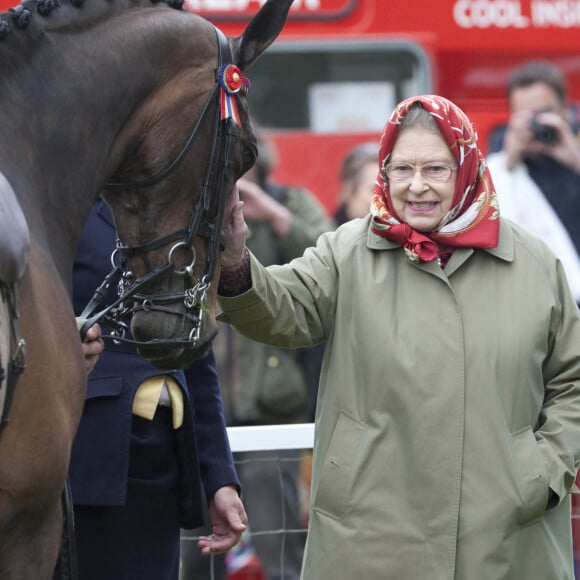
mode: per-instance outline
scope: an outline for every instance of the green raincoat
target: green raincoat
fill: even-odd
[[[540,240],[502,219],[499,246],[488,250],[457,248],[443,271],[436,263],[411,263],[400,246],[370,233],[368,218],[345,224],[335,232],[321,236],[316,246],[288,265],[264,269],[252,258],[253,289],[235,298],[220,298],[224,319],[253,339],[289,348],[327,341],[317,405],[311,510],[302,580],[573,580],[570,499],[580,455],[580,318],[560,263]],[[556,495],[548,507],[550,488]]]

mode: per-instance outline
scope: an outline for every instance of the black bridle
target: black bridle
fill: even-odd
[[[83,339],[88,329],[97,322],[104,322],[114,330],[108,338],[141,346],[148,345],[184,345],[195,349],[200,340],[206,306],[207,294],[214,277],[220,246],[225,201],[231,192],[233,163],[232,154],[234,145],[239,136],[239,131],[231,118],[221,119],[220,84],[217,80],[205,103],[201,113],[184,146],[176,158],[157,174],[143,180],[128,182],[111,182],[105,185],[106,190],[134,190],[154,185],[162,181],[180,165],[191,147],[212,103],[217,103],[213,134],[208,167],[201,194],[194,207],[187,227],[141,245],[129,246],[118,243],[111,257],[112,268],[81,315],[82,320],[81,335]],[[143,342],[125,336],[128,329],[127,320],[138,311],[154,311],[177,315],[182,314],[171,309],[171,305],[181,302],[185,305],[185,312],[181,315],[192,322],[192,329],[187,336],[168,339],[155,339]],[[139,279],[135,278],[129,266],[129,258],[149,252],[172,243],[166,262]],[[184,277],[184,291],[158,295],[146,294],[141,290],[153,281],[171,271]],[[218,42],[218,73],[233,60],[226,36],[216,27]],[[196,257],[193,241],[197,235],[206,238],[206,247],[204,268],[200,279],[194,273]],[[184,249],[192,254],[189,265],[177,267],[172,260],[177,249]],[[108,289],[116,285],[118,298],[101,310],[96,312],[105,301]]]

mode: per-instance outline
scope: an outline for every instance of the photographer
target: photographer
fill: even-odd
[[[567,101],[566,82],[560,70],[552,64],[544,61],[530,61],[513,72],[506,87],[511,115],[508,124],[492,134],[489,144],[488,164],[494,180],[502,214],[523,226],[543,239],[562,261],[576,301],[580,304],[580,144],[578,138],[578,121]]]

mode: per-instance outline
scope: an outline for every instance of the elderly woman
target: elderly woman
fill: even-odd
[[[456,105],[438,96],[419,96],[400,102],[388,122],[381,140],[380,165],[370,215],[321,236],[316,246],[288,265],[265,269],[243,248],[246,231],[241,204],[233,201],[224,233],[226,237],[220,294],[225,319],[253,339],[290,348],[327,340],[317,407],[310,523],[302,580],[362,579],[367,580],[573,580],[570,499],[580,455],[580,319],[561,265],[542,241],[499,216],[494,190],[469,119]]]

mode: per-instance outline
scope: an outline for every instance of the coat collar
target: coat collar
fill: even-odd
[[[495,248],[493,248],[483,250],[507,262],[513,261],[515,253],[514,246],[514,240],[513,229],[507,220],[500,218],[500,230],[498,244]]]
[[[498,244],[495,248],[484,249],[479,251],[484,251],[498,258],[507,262],[513,261],[515,252],[514,249],[514,242],[513,229],[506,220],[500,218],[500,230]],[[396,249],[401,247],[398,243],[388,240],[377,235],[372,232],[369,224],[367,239],[367,248],[374,250],[389,250]],[[458,247],[456,251],[462,250]],[[472,251],[468,253],[471,255]]]

